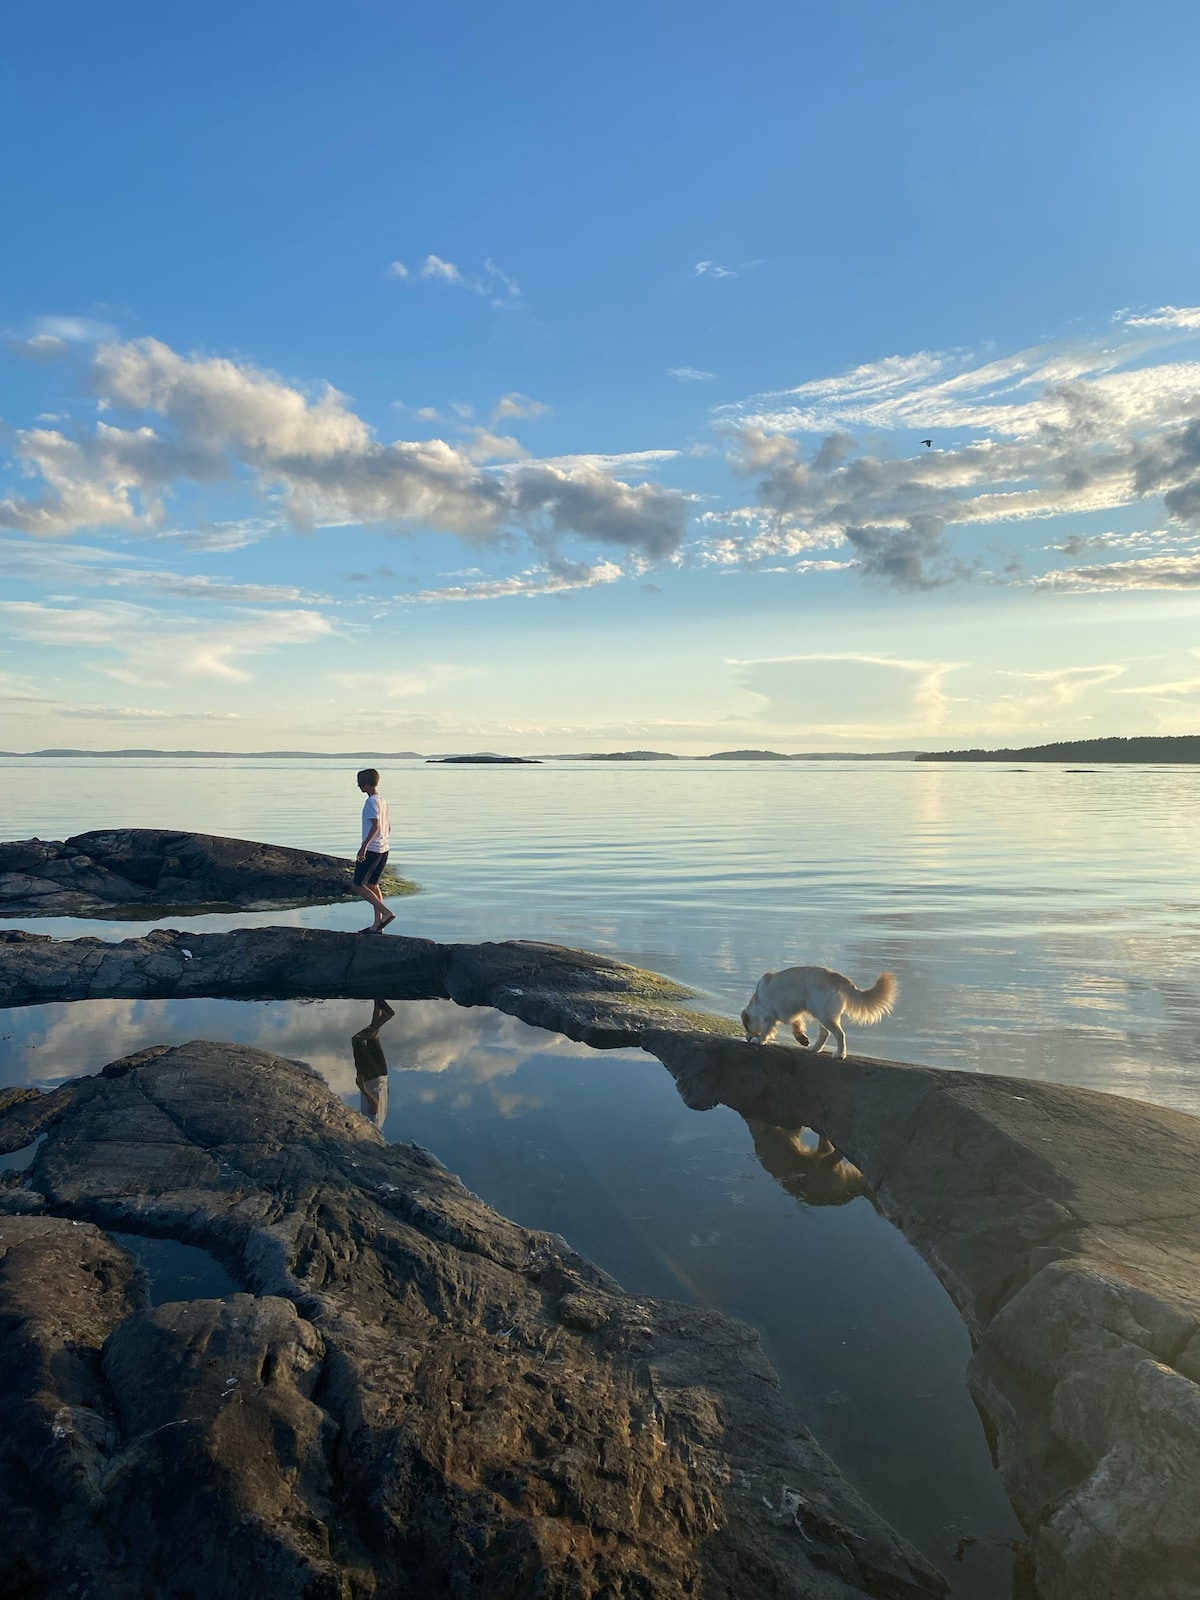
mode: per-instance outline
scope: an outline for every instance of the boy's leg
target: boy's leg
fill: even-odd
[[[363,883],[354,885],[354,893],[371,905],[375,914],[374,925],[377,926],[381,924],[381,915],[385,908],[380,894],[376,886]]]
[[[374,915],[372,929],[377,930],[382,926],[385,909],[381,895],[376,882],[366,881],[371,875],[376,862],[370,852],[356,863],[354,874],[353,887],[355,894],[371,905]]]
[[[374,912],[374,920],[370,931],[380,931],[395,919],[395,915],[388,910],[377,882],[386,864],[386,853],[381,860],[369,852],[364,860],[356,867],[354,887],[357,893],[371,904]],[[372,877],[374,881],[358,881],[358,879]]]

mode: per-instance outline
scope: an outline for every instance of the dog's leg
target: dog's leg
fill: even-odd
[[[791,1030],[796,1041],[800,1046],[807,1049],[809,1045],[809,1038],[803,1026],[803,1012],[791,1021]]]
[[[845,1033],[838,1023],[833,1023],[830,1028],[836,1040],[835,1059],[840,1060],[845,1059],[847,1052],[847,1043]]]
[[[823,1022],[818,1021],[819,1035],[816,1043],[812,1048],[815,1053],[821,1051],[829,1037],[829,1030]]]

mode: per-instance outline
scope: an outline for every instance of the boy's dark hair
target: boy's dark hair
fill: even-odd
[[[379,772],[373,768],[367,768],[359,771],[357,775],[357,782],[360,787],[376,788],[381,780]]]

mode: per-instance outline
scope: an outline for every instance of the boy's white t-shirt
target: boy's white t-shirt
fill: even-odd
[[[387,802],[381,795],[367,796],[363,809],[362,818],[362,837],[365,842],[373,821],[378,820],[378,831],[368,846],[368,853],[381,853],[389,851],[390,823]]]

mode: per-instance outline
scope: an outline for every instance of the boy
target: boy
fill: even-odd
[[[357,788],[367,796],[362,812],[362,842],[357,855],[353,882],[357,894],[373,906],[374,924],[363,932],[380,932],[396,918],[386,907],[378,885],[388,859],[390,824],[387,803],[377,792],[381,776],[376,769],[364,769],[357,774]]]

